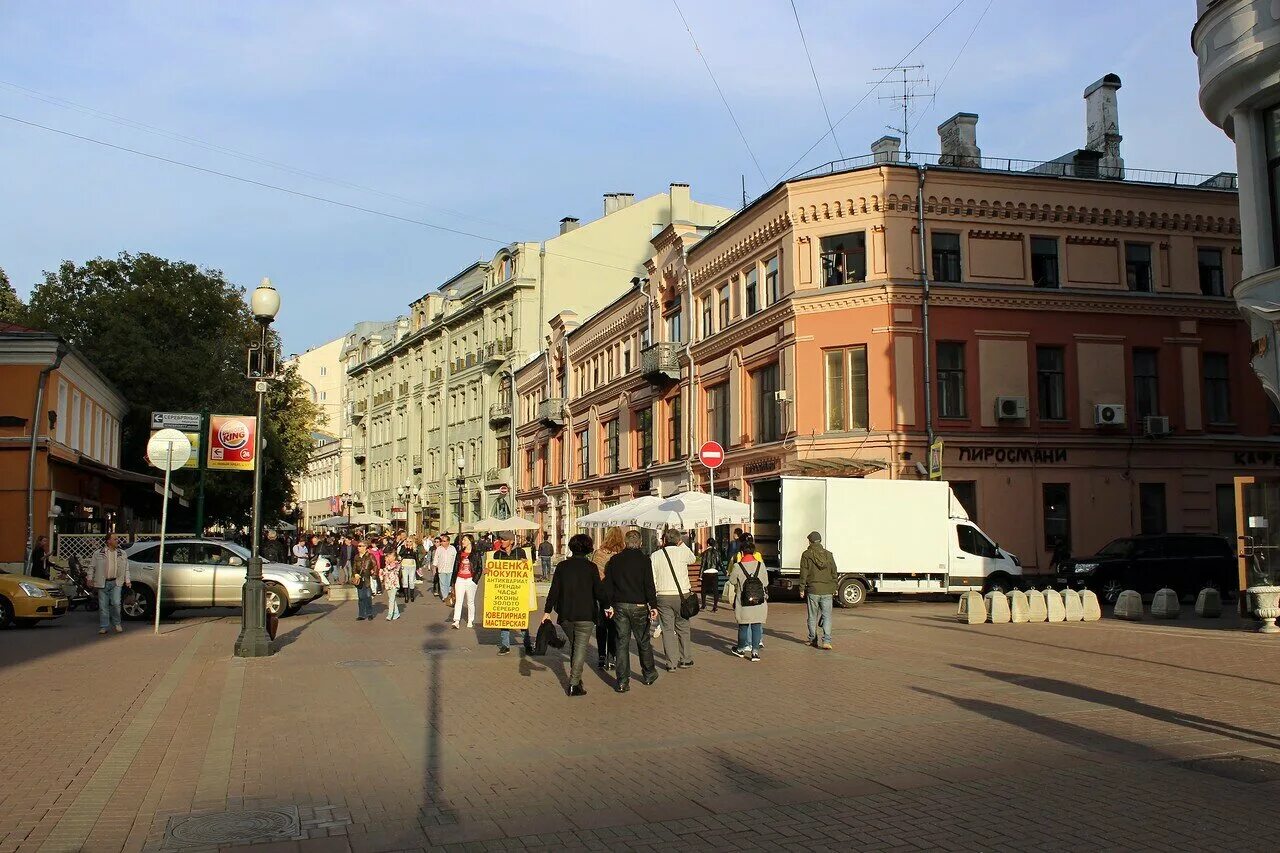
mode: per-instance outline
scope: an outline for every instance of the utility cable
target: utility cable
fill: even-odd
[[[807,43],[802,25],[799,18],[795,0],[791,0],[791,5],[801,40],[825,117],[828,124],[830,134],[837,150],[840,159],[844,159],[844,155],[835,132],[833,124]]]
[[[995,0],[988,0],[987,4],[978,18],[941,80],[935,88],[928,107],[918,116],[915,123],[910,126],[910,131],[914,132],[915,128],[932,109],[936,103],[937,94],[942,89],[955,66],[963,54],[983,20],[993,4]]]

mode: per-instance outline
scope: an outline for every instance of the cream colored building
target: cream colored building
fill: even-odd
[[[296,366],[299,376],[307,387],[314,403],[319,407],[324,417],[316,426],[331,433],[336,433],[342,422],[342,396],[344,380],[341,357],[345,341],[345,336],[309,349],[303,353],[290,356],[285,366]]]
[[[300,524],[302,529],[312,529],[316,522],[345,511],[341,496],[350,489],[350,466],[344,466],[344,443],[341,438],[322,432],[312,432],[313,448],[308,460],[307,466],[297,485],[297,501],[300,512]]]

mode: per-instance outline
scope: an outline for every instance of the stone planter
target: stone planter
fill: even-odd
[[[1256,586],[1247,588],[1247,593],[1252,596],[1253,612],[1261,624],[1257,631],[1263,633],[1280,633],[1280,628],[1276,624],[1276,620],[1280,615],[1280,586]]]

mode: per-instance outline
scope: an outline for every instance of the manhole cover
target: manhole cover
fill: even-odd
[[[350,668],[364,668],[390,666],[391,662],[387,660],[351,660],[338,662],[339,666]]]
[[[1177,765],[1196,772],[1204,773],[1239,782],[1253,784],[1271,782],[1280,780],[1280,763],[1243,756],[1221,756],[1211,758],[1197,759],[1181,762]]]
[[[250,810],[171,818],[166,835],[167,846],[202,846],[245,843],[292,838],[301,834],[298,808],[293,806],[268,809]]]

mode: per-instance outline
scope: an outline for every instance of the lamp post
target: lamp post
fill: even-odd
[[[280,307],[280,297],[267,278],[263,279],[251,296],[251,307],[254,318],[260,327],[260,340],[256,347],[256,364],[254,357],[254,345],[250,349],[248,374],[255,382],[257,397],[253,482],[251,556],[243,590],[241,628],[234,652],[237,657],[258,657],[270,655],[271,651],[265,624],[265,595],[260,548],[261,532],[261,501],[263,461],[265,396],[269,386],[267,381],[274,377],[274,359],[269,352],[269,328]]]
[[[343,506],[346,512],[347,526],[349,529],[351,524],[351,503],[354,498],[353,494],[349,492],[345,492],[339,496],[343,502]]]
[[[458,519],[458,540],[462,534],[464,503],[465,479],[464,475],[465,460],[460,452],[456,460],[456,464],[458,471],[458,476],[456,482],[458,489],[459,496]]]

